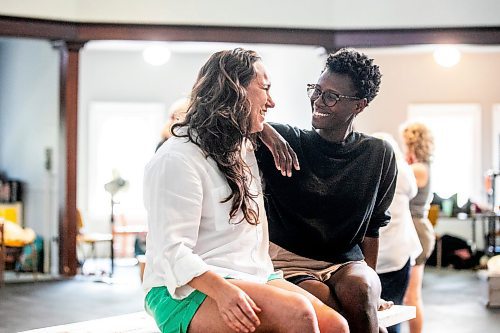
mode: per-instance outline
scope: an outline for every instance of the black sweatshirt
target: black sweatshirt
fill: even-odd
[[[351,133],[343,143],[332,143],[323,139],[313,130],[302,130],[287,125],[271,124],[288,142],[297,154],[301,170],[293,170],[292,177],[285,177],[276,169],[271,153],[262,143],[256,153],[263,179],[267,214],[269,222],[270,240],[276,244],[296,254],[313,259],[336,263],[364,259],[360,246],[365,236],[378,238],[379,228],[386,225],[390,219],[388,208],[394,195],[397,173],[396,162],[392,148],[382,140],[356,132]]]

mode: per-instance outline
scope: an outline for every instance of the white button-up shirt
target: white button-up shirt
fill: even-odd
[[[257,163],[253,151],[244,145],[241,153],[250,169],[250,191],[258,195],[255,199],[259,209],[259,225],[251,225],[245,220],[238,223],[243,217],[242,210],[230,221],[231,201],[220,203],[230,195],[229,185],[213,159],[205,157],[200,148],[185,138],[172,137],[160,148],[145,168],[144,183],[144,202],[148,215],[149,232],[147,238],[146,265],[143,282],[143,286],[146,292],[157,286],[166,286],[173,298],[182,299],[189,295],[194,289],[186,284],[194,278],[209,270],[221,276],[261,283],[265,283],[273,268],[268,252],[269,241],[267,219],[264,208],[261,184]]]
[[[376,269],[376,273],[384,273],[398,271],[404,267],[410,257],[412,264],[422,251],[422,247],[418,238],[409,208],[409,202],[417,193],[418,189],[413,171],[409,165],[397,153],[397,163],[398,171],[396,188],[394,197],[389,209],[391,216],[391,221],[387,226],[380,228],[378,259]]]

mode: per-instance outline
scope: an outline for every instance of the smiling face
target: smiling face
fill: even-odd
[[[268,77],[264,66],[261,61],[257,61],[254,65],[256,75],[252,80],[246,89],[247,91],[247,97],[251,106],[250,119],[251,117],[251,127],[250,132],[254,133],[262,131],[266,113],[269,108],[272,108],[276,105],[270,95],[270,89],[271,83]]]
[[[318,98],[311,102],[312,112],[312,124],[315,129],[328,130],[347,130],[350,126],[355,116],[363,110],[366,103],[364,99],[358,100],[340,98],[333,107],[329,107],[325,105],[322,98]],[[339,95],[352,96],[356,96],[356,91],[349,75],[334,73],[326,69],[320,77],[317,83],[317,87],[324,92],[329,90]]]

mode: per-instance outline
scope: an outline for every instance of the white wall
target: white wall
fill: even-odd
[[[33,228],[37,234],[43,236],[47,246],[51,237],[58,235],[57,204],[57,181],[59,101],[58,54],[47,41],[21,40],[5,39],[0,41],[0,170],[6,172],[9,178],[19,179],[25,183],[24,192],[24,216],[25,226]],[[48,147],[53,150],[53,169],[49,171],[45,169],[45,151]]]
[[[468,0],[434,0],[410,1],[386,0],[381,1],[359,0],[354,3],[341,0],[318,0],[311,2],[300,0],[277,1],[257,0],[250,2],[239,2],[232,0],[213,0],[209,1],[193,0],[176,1],[172,0],[44,0],[0,0],[0,14],[7,15],[89,22],[97,22],[204,25],[312,28],[334,28],[338,29],[424,27],[498,26],[500,22],[500,2],[493,0],[472,1]]]
[[[476,148],[480,151],[480,167],[481,173],[477,175],[477,182],[482,184],[483,172],[493,167],[492,152],[492,110],[494,105],[500,101],[498,86],[498,74],[500,70],[500,50],[496,48],[462,48],[462,58],[456,66],[451,68],[445,68],[437,65],[433,58],[432,48],[417,48],[411,51],[404,48],[382,49],[369,49],[363,50],[379,64],[383,74],[381,87],[379,95],[363,113],[355,119],[357,129],[369,133],[380,131],[388,132],[399,138],[399,125],[407,120],[407,109],[409,104],[430,103],[477,103],[481,105],[481,146]]]

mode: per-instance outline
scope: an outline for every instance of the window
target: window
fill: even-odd
[[[120,204],[116,207],[119,212],[134,220],[144,220],[145,214],[142,198],[142,182],[144,166],[150,159],[154,153],[165,119],[165,106],[161,103],[136,103],[92,102],[89,110],[88,159],[88,180],[87,185],[88,221],[95,223],[109,221],[110,207],[110,195],[104,189],[104,184],[112,180],[113,173],[117,173],[128,182],[128,187],[117,195],[117,200]]]
[[[481,109],[479,104],[416,104],[408,106],[408,117],[410,121],[419,121],[427,125],[433,133],[435,146],[434,157],[431,167],[432,177],[432,190],[444,199],[458,192],[458,205],[464,204],[468,198],[481,199],[482,175],[480,169],[481,156],[480,149],[481,145],[480,134]]]

